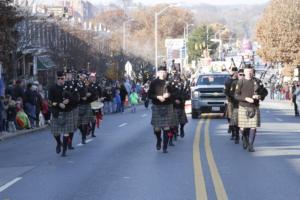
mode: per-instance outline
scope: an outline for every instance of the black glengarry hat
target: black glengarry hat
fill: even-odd
[[[158,71],[167,71],[167,68],[164,66],[159,66],[158,69]]]
[[[238,68],[236,67],[232,67],[231,71],[236,72],[238,71]]]
[[[56,73],[57,77],[63,77],[65,75],[63,71],[57,71]]]

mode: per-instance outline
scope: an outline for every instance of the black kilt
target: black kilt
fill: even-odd
[[[176,109],[178,108],[175,109],[177,116],[179,125],[180,124],[186,124],[188,121],[187,116],[185,110],[186,109]]]
[[[238,126],[241,128],[253,128],[260,127],[261,123],[260,115],[260,111],[258,107],[255,108],[256,113],[254,117],[252,118],[248,118],[246,115],[246,111],[247,111],[245,107],[241,106],[239,106],[238,115]]]
[[[78,125],[84,125],[89,124],[89,123],[94,121],[95,119],[95,115],[94,115],[90,104],[83,104],[79,105],[79,114]]]
[[[172,125],[174,122],[173,113],[174,115],[173,106],[172,104],[169,105],[152,105],[152,113],[151,126],[152,124],[154,128],[164,128],[172,126]]]
[[[52,117],[51,122],[51,131],[54,136],[58,136],[61,134],[65,134],[70,133],[74,131],[74,126],[73,115],[72,111],[68,112],[59,112],[59,114],[57,118]]]

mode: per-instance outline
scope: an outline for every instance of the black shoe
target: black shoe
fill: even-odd
[[[157,141],[156,148],[157,150],[161,150],[161,141]]]
[[[167,149],[163,149],[163,153],[168,153]]]
[[[61,156],[64,157],[66,157],[66,152],[63,151]]]
[[[232,131],[232,126],[229,126],[228,131],[226,132],[231,133]]]
[[[74,150],[74,147],[71,145],[69,145],[68,148],[70,150]]]
[[[175,146],[173,142],[171,140],[169,143],[169,146]]]
[[[243,143],[243,148],[246,150],[248,147],[248,141],[246,137],[244,136],[242,137]]]
[[[253,145],[249,145],[248,151],[251,152],[255,152],[255,148],[254,150]]]
[[[56,148],[56,152],[57,154],[61,153],[61,144],[57,144]]]
[[[93,134],[92,133],[92,137],[95,138],[97,136]]]
[[[174,135],[174,141],[177,141],[177,138],[178,134],[176,132]]]
[[[180,132],[180,137],[183,138],[184,138],[185,134],[183,130]]]
[[[239,139],[235,139],[235,144],[239,144]]]

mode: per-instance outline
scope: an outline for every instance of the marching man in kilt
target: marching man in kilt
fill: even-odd
[[[170,131],[170,127],[173,121],[172,117],[173,113],[173,102],[171,94],[171,89],[166,80],[167,74],[166,67],[162,66],[158,68],[157,78],[151,82],[149,90],[149,97],[152,101],[153,106],[152,107],[152,116],[151,123],[154,129],[154,133],[157,139],[156,147],[157,151],[161,149],[161,144],[162,140],[161,135],[161,131],[163,131],[163,153],[168,153],[167,149],[169,140],[168,134]]]
[[[185,136],[184,127],[188,122],[187,116],[185,110],[185,102],[189,99],[190,93],[190,86],[187,80],[181,79],[180,80],[179,87],[180,93],[180,97],[178,100],[180,101],[176,102],[180,104],[177,104],[176,108],[175,108],[177,113],[180,127],[180,137],[182,138]]]
[[[176,123],[172,128],[172,130],[173,136],[176,142],[178,134],[179,128],[180,125],[180,135],[183,139],[184,135],[184,127],[187,122],[188,122],[187,117],[185,111],[185,102],[188,98],[188,94],[184,87],[184,83],[182,79],[181,79],[179,75],[178,75],[174,77],[174,81],[172,83],[172,88],[173,100],[174,117],[175,115],[174,120]],[[172,136],[170,139],[170,146],[173,146],[172,140]]]
[[[65,76],[62,71],[57,71],[57,79],[56,84],[51,87],[49,91],[49,101],[51,106],[52,114],[51,131],[57,143],[56,148],[56,152],[59,154],[61,151],[61,146],[63,146],[62,156],[65,157],[66,155],[67,147],[68,143],[69,133],[73,131],[74,126],[73,122],[71,100],[72,102],[72,97],[68,90],[64,90]],[[61,135],[63,135],[63,142],[61,142]]]
[[[72,144],[74,133],[77,130],[78,126],[78,105],[80,98],[79,92],[78,81],[73,78],[73,74],[71,70],[67,68],[66,73],[66,79],[64,87],[64,90],[66,90],[70,92],[72,97],[72,101],[70,103],[72,110],[73,124],[74,126],[73,131],[69,133],[68,149],[73,150],[74,148]]]
[[[88,90],[88,82],[86,73],[82,72],[79,74],[80,80],[80,84],[79,93],[80,95],[79,110],[78,114],[79,118],[78,123],[82,136],[82,144],[86,144],[86,136],[88,135],[89,131],[89,125],[91,121],[92,118],[94,117],[93,114],[90,103],[90,99],[92,95],[93,94],[89,91]]]
[[[92,102],[98,102],[98,98],[102,97],[101,96],[101,87],[99,83],[97,82],[96,81],[96,73],[90,73],[89,76],[87,90],[88,88],[88,91],[91,95],[88,99],[89,104],[91,105]],[[90,116],[91,129],[91,133],[92,137],[97,137],[95,136],[96,120],[96,116],[97,112],[100,112],[100,109],[96,109],[98,110],[92,110],[92,113],[93,115]],[[92,109],[92,107],[90,108]]]
[[[253,147],[256,135],[256,131],[257,127],[260,127],[261,120],[260,117],[260,113],[259,104],[260,100],[264,100],[267,95],[267,91],[263,86],[262,82],[254,77],[254,70],[251,65],[247,65],[244,70],[245,78],[238,81],[236,87],[235,95],[237,100],[239,101],[238,116],[238,125],[240,128],[243,135],[243,147],[250,152],[254,152],[255,151]]]
[[[236,86],[238,76],[237,71],[237,67],[232,67],[231,72],[231,76],[225,83],[225,94],[227,98],[228,103],[227,106],[227,116],[229,124],[228,132],[231,133],[231,140],[238,139],[234,136],[236,136],[236,131],[233,126],[234,126],[235,122],[233,122],[233,114],[234,108],[237,108],[238,106],[237,100],[234,97],[235,86]]]

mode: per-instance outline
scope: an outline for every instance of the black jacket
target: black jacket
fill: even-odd
[[[148,95],[154,105],[168,105],[173,104],[172,88],[171,87],[166,80],[161,80],[157,78],[151,82]],[[163,102],[159,101],[157,98],[157,96],[162,96],[166,91],[172,95]]]

